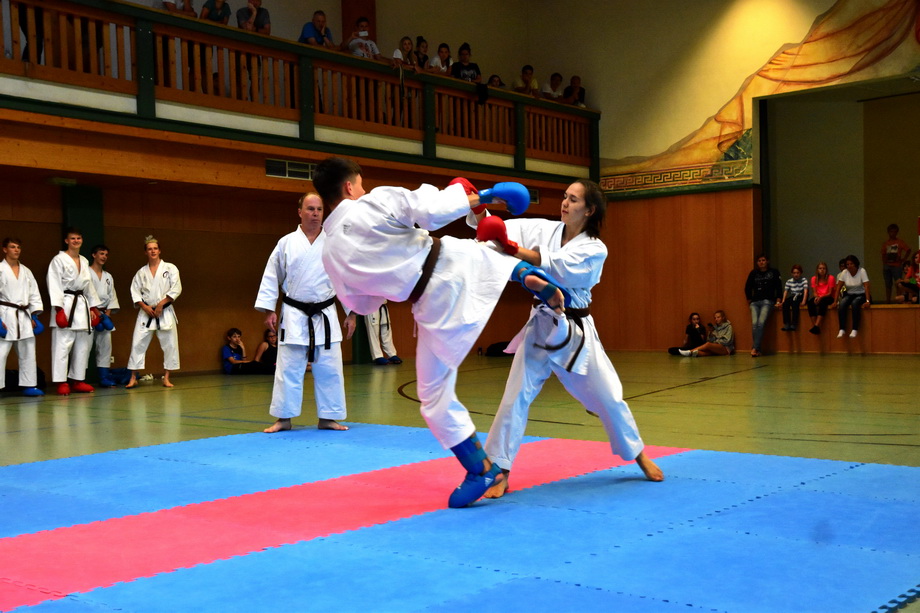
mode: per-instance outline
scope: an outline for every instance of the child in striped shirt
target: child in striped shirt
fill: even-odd
[[[808,291],[808,282],[807,278],[803,277],[803,269],[801,265],[795,263],[791,270],[792,277],[785,282],[784,291],[782,300],[783,320],[784,325],[782,331],[793,331],[797,329],[799,318],[801,305]]]

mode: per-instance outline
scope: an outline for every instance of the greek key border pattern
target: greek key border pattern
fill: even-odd
[[[751,158],[680,167],[661,170],[605,176],[601,177],[600,186],[604,191],[619,194],[630,192],[641,192],[653,190],[681,191],[681,188],[693,187],[697,189],[701,186],[717,186],[723,183],[744,181],[753,179]]]

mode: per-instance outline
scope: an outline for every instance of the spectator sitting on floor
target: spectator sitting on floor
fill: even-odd
[[[688,318],[688,323],[685,329],[685,335],[683,343],[680,347],[669,347],[668,353],[675,356],[680,355],[680,349],[687,350],[694,349],[704,344],[707,340],[707,333],[706,329],[701,322],[701,316],[696,312],[692,312]]]
[[[226,334],[226,343],[222,349],[221,353],[222,361],[222,366],[224,373],[229,375],[248,374],[260,374],[259,364],[251,359],[246,359],[246,350],[241,338],[242,332],[237,328],[230,328]]]
[[[278,344],[278,337],[276,332],[267,328],[263,334],[263,341],[257,349],[253,361],[260,364],[265,374],[274,374],[277,360]]]
[[[338,49],[338,46],[334,43],[332,33],[326,24],[326,16],[323,10],[316,10],[313,15],[312,20],[304,25],[297,42],[314,46],[319,46],[331,49]]]
[[[733,329],[731,323],[727,318],[724,310],[719,310],[714,313],[715,325],[709,323],[710,333],[707,342],[700,346],[693,349],[687,350],[682,349],[678,352],[683,356],[690,357],[724,356],[733,354],[735,350]]]

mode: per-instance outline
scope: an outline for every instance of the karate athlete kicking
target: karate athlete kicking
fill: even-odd
[[[23,388],[22,393],[26,396],[41,396],[45,393],[37,387],[37,368],[35,354],[35,334],[40,333],[43,327],[37,320],[37,315],[43,311],[43,304],[36,281],[31,271],[24,265],[20,263],[21,243],[20,239],[7,237],[3,241],[2,247],[5,259],[0,260],[0,390],[6,386],[5,367],[10,350],[15,346],[18,358],[19,387]]]
[[[292,429],[291,419],[301,414],[305,369],[312,362],[312,368],[319,429],[347,431],[348,427],[337,422],[347,417],[341,345],[342,333],[335,304],[335,291],[323,266],[322,252],[326,237],[323,227],[323,203],[317,193],[307,193],[300,200],[297,210],[302,223],[292,232],[281,238],[269,258],[264,271],[255,306],[257,310],[266,312],[265,327],[278,332],[278,350],[270,411],[277,421],[263,432],[270,433]],[[356,314],[350,313],[345,319],[346,338],[351,338],[356,326]],[[282,302],[280,323],[275,311],[279,296]]]
[[[486,441],[485,450],[491,460],[502,469],[507,479],[496,482],[485,495],[488,499],[502,496],[509,486],[509,473],[525,432],[529,407],[551,374],[555,374],[568,392],[603,423],[613,453],[628,461],[635,460],[650,481],[663,481],[664,473],[643,451],[644,445],[632,414],[623,397],[621,382],[601,343],[589,311],[592,289],[600,280],[608,250],[599,237],[606,210],[606,200],[600,188],[592,181],[580,180],[568,186],[561,204],[561,220],[535,219],[512,219],[505,222],[498,217],[478,215],[477,239],[493,241],[506,254],[542,268],[566,287],[572,296],[571,307],[561,316],[539,303],[532,308],[528,322],[509,344],[507,351],[515,354],[502,400]],[[547,340],[552,334],[562,335],[563,329],[568,332],[554,343]]]
[[[503,479],[499,467],[490,462],[483,451],[469,413],[456,397],[455,388],[458,368],[482,330],[511,275],[552,306],[562,309],[563,293],[515,259],[496,252],[471,239],[435,238],[428,233],[468,214],[471,207],[482,208],[493,198],[504,201],[516,214],[525,210],[530,196],[521,184],[503,183],[479,194],[466,179],[456,179],[444,191],[426,184],[413,191],[398,187],[379,187],[366,194],[359,164],[345,158],[330,158],[317,165],[312,181],[328,207],[334,208],[324,225],[327,236],[322,259],[340,300],[348,308],[362,315],[377,311],[384,300],[412,302],[417,331],[417,387],[423,417],[437,440],[456,455],[468,475],[449,498],[449,507],[464,507],[478,500],[496,479]]]
[[[164,368],[163,387],[174,387],[169,378],[170,371],[178,370],[180,366],[177,326],[178,322],[173,306],[174,301],[178,298],[182,290],[180,275],[176,266],[161,259],[160,247],[156,238],[148,235],[145,239],[145,251],[148,261],[135,275],[131,284],[131,299],[138,311],[138,315],[133,333],[131,353],[128,364],[131,376],[125,388],[130,389],[137,386],[137,370],[145,368],[145,353],[155,333],[164,355]]]
[[[47,283],[50,302],[56,314],[51,320],[52,334],[52,381],[57,384],[57,395],[68,395],[72,392],[85,393],[94,392],[94,388],[84,381],[93,339],[92,329],[99,321],[100,313],[97,307],[100,302],[93,285],[88,260],[79,253],[83,242],[82,233],[75,228],[69,228],[65,236],[66,250],[59,252],[51,261],[47,274]],[[73,381],[73,385],[68,384],[68,378]]]

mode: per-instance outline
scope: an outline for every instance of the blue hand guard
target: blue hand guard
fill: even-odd
[[[515,266],[512,275],[512,279],[521,283],[524,288],[531,293],[549,307],[554,308],[546,302],[554,295],[557,288],[561,291],[564,297],[564,308],[570,307],[572,300],[571,294],[561,283],[539,267],[533,266],[525,262],[521,262]],[[529,275],[534,275],[548,282],[547,286],[539,292],[536,292],[527,287],[523,282],[524,278]]]
[[[32,319],[35,323],[33,331],[33,335],[37,335],[41,334],[44,330],[44,326],[40,320],[38,319],[37,315],[32,315]]]
[[[491,204],[494,198],[499,198],[505,201],[507,206],[507,210],[516,216],[522,214],[528,209],[530,202],[530,194],[526,187],[519,183],[513,182],[501,182],[488,189],[480,190],[479,195],[481,204]]]

